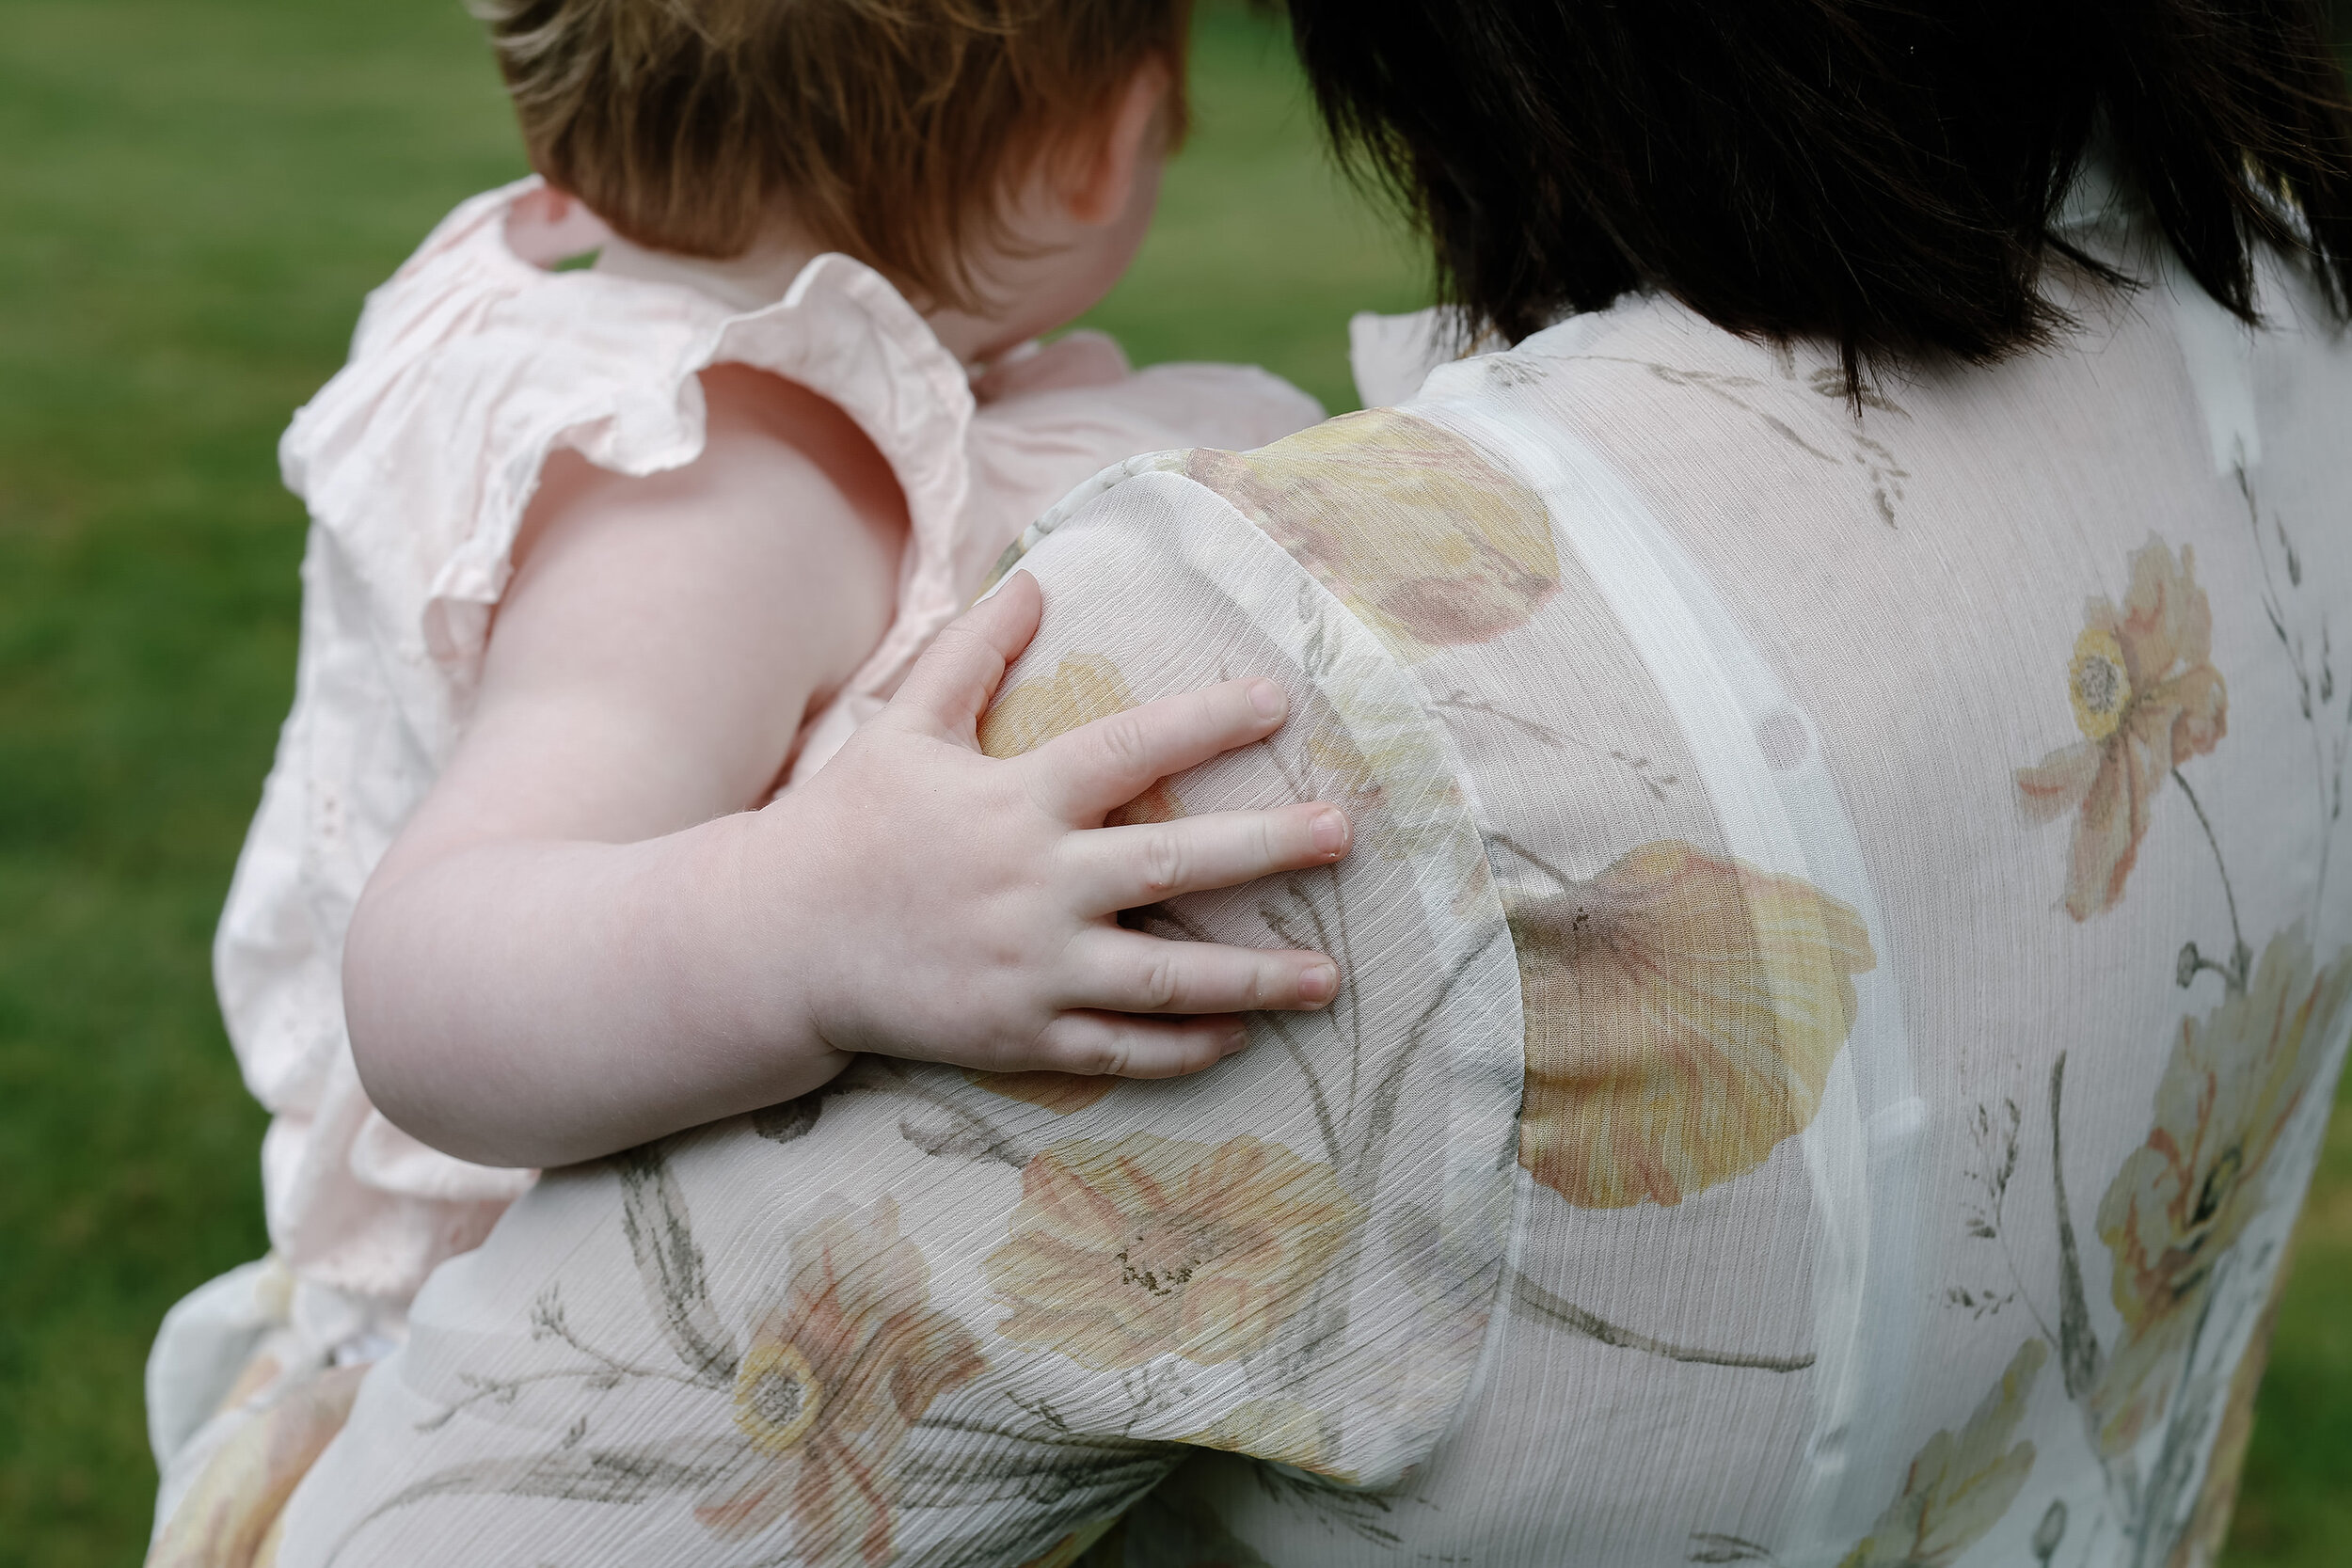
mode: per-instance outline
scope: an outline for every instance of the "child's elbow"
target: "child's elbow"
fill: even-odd
[[[458,1095],[447,1054],[464,1047],[437,1016],[436,989],[416,942],[405,928],[406,913],[371,883],[357,906],[347,933],[342,967],[343,1013],[350,1050],[359,1082],[373,1106],[402,1132],[442,1153],[477,1164],[521,1167],[533,1162],[511,1157],[493,1129],[482,1127],[483,1097]]]

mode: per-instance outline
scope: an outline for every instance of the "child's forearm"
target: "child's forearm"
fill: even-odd
[[[1155,1078],[1200,1069],[1242,1045],[1241,1012],[1323,1007],[1338,991],[1338,970],[1325,955],[1163,941],[1119,926],[1118,911],[1341,859],[1350,843],[1346,818],[1319,802],[1105,829],[1104,816],[1161,781],[1273,732],[1287,702],[1272,682],[1238,680],[1094,721],[1012,760],[979,754],[977,714],[1037,624],[1035,584],[1019,578],[941,636],[890,705],[820,770],[763,810],[625,845],[557,837],[544,827],[564,780],[541,771],[537,789],[459,790],[422,808],[362,896],[344,951],[345,1008],[363,1083],[393,1121],[437,1148],[487,1164],[542,1165],[578,1161],[804,1093],[865,1051],[1001,1071],[1053,1070]]]
[[[640,845],[504,841],[468,847],[372,887],[355,917],[345,953],[345,1001],[354,1049],[369,1094],[397,1125],[443,1151],[487,1165],[543,1166],[573,1163],[802,1094],[833,1077],[850,1058],[820,1037],[799,983],[817,932],[789,930],[782,911],[807,907],[790,885],[794,856],[771,852],[788,822],[746,813]],[[748,877],[763,883],[757,898],[742,896]]]

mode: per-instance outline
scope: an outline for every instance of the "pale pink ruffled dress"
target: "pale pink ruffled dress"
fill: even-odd
[[[1254,448],[1319,420],[1315,402],[1271,373],[1234,366],[1163,365],[1106,385],[976,402],[967,371],[881,275],[840,254],[812,261],[780,301],[745,312],[692,282],[693,263],[669,265],[677,283],[539,266],[518,255],[511,237],[561,214],[562,200],[529,180],[466,202],[367,304],[348,366],[297,416],[281,447],[285,480],[311,510],[296,698],[228,901],[215,953],[219,995],[248,1085],[275,1117],[262,1149],[273,1252],[294,1277],[293,1318],[313,1345],[398,1332],[402,1307],[438,1261],[477,1244],[534,1173],[483,1168],[444,1156],[401,1132],[370,1105],[354,1069],[341,1009],[339,958],[349,917],[369,874],[445,763],[464,723],[518,527],[548,454],[568,447],[612,472],[644,475],[689,464],[703,448],[705,411],[697,372],[723,361],[755,366],[816,389],[851,416],[896,470],[912,519],[893,626],[852,680],[804,729],[792,773],[804,777],[881,705],[928,641],[976,595],[1004,548],[1064,493],[1108,465],[1143,451],[1187,446]]]

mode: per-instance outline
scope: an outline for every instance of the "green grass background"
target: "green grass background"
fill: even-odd
[[[241,1088],[212,1000],[209,934],[291,690],[303,515],[277,483],[273,445],[288,415],[338,367],[361,298],[455,201],[524,168],[490,63],[456,0],[0,0],[0,1568],[134,1564],[143,1549],[153,1478],[144,1438],[139,1370],[156,1321],[178,1295],[263,1249],[255,1155],[263,1119]],[[1263,361],[1342,409],[1349,405],[1343,324],[1354,309],[1410,309],[1423,291],[1410,247],[1327,173],[1279,40],[1236,10],[1213,8],[1200,24],[1197,140],[1171,173],[1162,221],[1136,271],[1095,316],[1141,359],[1205,357]],[[2352,1517],[2352,1117],[2340,1119],[2309,1220],[2264,1402],[2233,1561],[2312,1566],[2346,1560]]]

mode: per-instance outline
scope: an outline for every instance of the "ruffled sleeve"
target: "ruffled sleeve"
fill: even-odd
[[[971,485],[963,441],[972,402],[961,368],[882,278],[844,256],[818,258],[777,305],[740,316],[691,288],[579,272],[549,274],[518,259],[503,240],[506,214],[536,187],[530,182],[468,203],[369,304],[349,367],[296,419],[280,452],[287,481],[352,562],[381,643],[469,693],[486,641],[490,613],[511,578],[513,544],[549,455],[569,449],[608,471],[638,477],[683,467],[702,452],[707,418],[698,373],[717,362],[745,363],[809,386],[844,408],[875,442],[906,488],[914,528],[905,589],[946,595]]]

